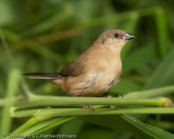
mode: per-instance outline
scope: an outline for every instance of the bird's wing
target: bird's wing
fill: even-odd
[[[86,63],[88,63],[87,60],[89,56],[90,56],[92,51],[91,46],[89,49],[84,52],[78,57],[73,61],[67,65],[60,71],[60,75],[65,76],[77,76],[81,74],[85,71],[84,68],[85,70],[85,66],[89,65]]]
[[[84,69],[84,65],[83,62],[78,59],[77,59],[73,61],[67,65],[60,71],[60,75],[65,76],[77,76],[83,73]]]

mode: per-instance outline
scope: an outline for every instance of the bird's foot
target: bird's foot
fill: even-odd
[[[123,98],[123,95],[118,95],[118,98]]]
[[[105,98],[112,98],[112,96],[110,95],[106,96],[102,96]],[[115,108],[115,105],[110,105],[109,104],[110,108]]]
[[[110,95],[106,96],[102,96],[102,97],[107,98],[112,98],[112,96]]]
[[[114,98],[110,95],[106,96],[103,97],[107,98]],[[123,95],[118,95],[117,99],[118,98],[123,98]]]
[[[92,110],[94,113],[94,109],[92,105],[82,105],[83,108],[88,108]]]
[[[103,97],[107,98],[112,98],[112,96],[110,95],[106,96]],[[118,95],[117,99],[118,98],[123,98],[123,96],[122,95]],[[115,105],[110,105],[111,108],[115,108]]]

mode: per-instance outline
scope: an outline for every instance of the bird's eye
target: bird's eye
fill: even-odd
[[[120,34],[116,33],[114,35],[116,38],[120,36],[118,35]]]

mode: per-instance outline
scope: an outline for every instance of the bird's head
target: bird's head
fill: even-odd
[[[121,30],[110,30],[103,32],[98,38],[96,41],[97,43],[102,44],[102,45],[107,47],[113,50],[117,49],[121,49],[125,44],[127,41],[132,39],[136,37],[135,36],[125,31]]]

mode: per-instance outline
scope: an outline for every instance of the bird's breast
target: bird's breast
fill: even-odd
[[[104,92],[108,90],[113,87],[113,86],[117,84],[119,76],[120,76],[122,69],[122,64],[120,58],[118,59],[109,59],[108,57],[106,58],[103,57],[95,63],[91,63],[91,66],[89,66],[87,71],[86,71],[84,75],[86,77],[82,78],[85,80],[80,83],[83,84],[84,88],[85,88],[86,92],[91,93],[95,96],[101,95]]]
[[[101,87],[101,91],[105,91],[104,92],[108,90],[113,87],[113,86],[117,84],[118,80],[118,78],[119,78],[122,71],[122,64],[120,59],[113,59],[111,60],[103,61],[103,66],[104,70],[100,70],[103,71],[101,75],[101,77],[100,77],[98,82],[100,87]]]

